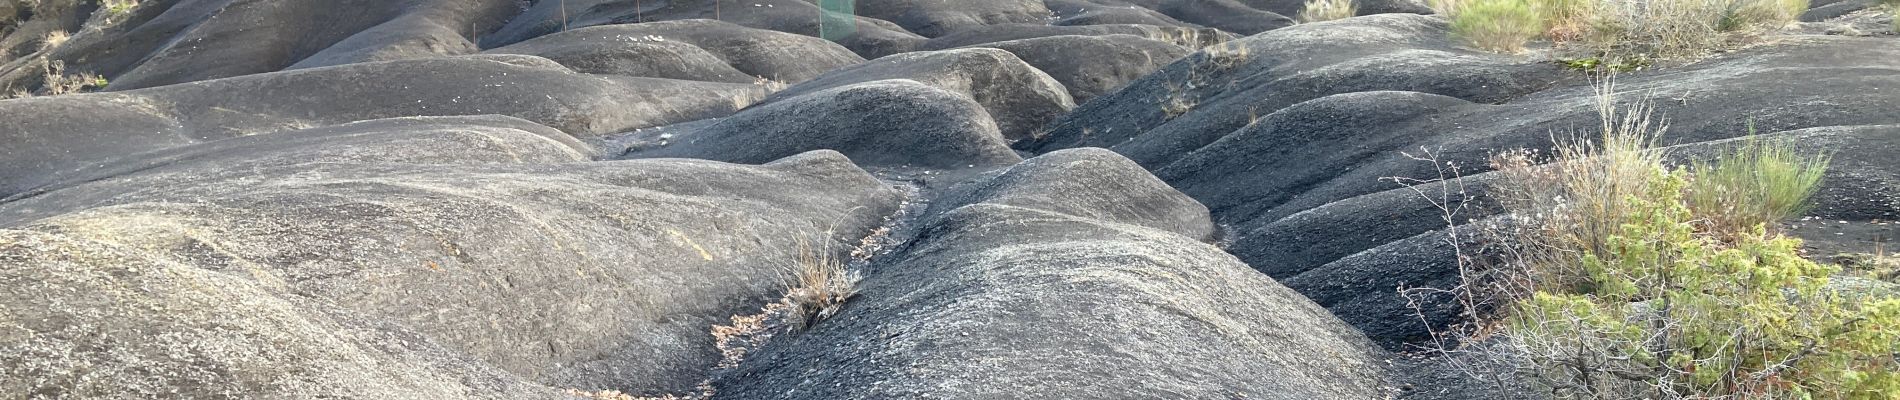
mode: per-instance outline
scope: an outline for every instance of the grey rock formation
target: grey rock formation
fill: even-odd
[[[785,83],[800,83],[828,71],[866,61],[842,46],[814,37],[745,27],[721,21],[693,19],[685,20],[594,26],[546,35],[489,51],[493,53],[526,54],[547,57],[580,72],[743,83],[762,78]]]
[[[1061,83],[1006,51],[983,48],[908,53],[876,59],[862,64],[837,70],[771,95],[762,102],[767,104],[831,88],[866,82],[893,79],[912,80],[963,95],[982,105],[994,119],[1006,139],[1014,140],[1029,137],[1046,123],[1074,108],[1073,100]]]
[[[1064,35],[988,43],[974,46],[1002,49],[1009,52],[1052,77],[1064,85],[1077,104],[1081,104],[1097,96],[1111,92],[1190,53],[1189,49],[1163,41],[1130,35],[1086,36],[1068,36]]]
[[[483,37],[481,44],[486,48],[500,47],[556,32],[589,26],[694,19],[714,19],[748,27],[819,37],[830,34],[830,39],[866,58],[875,58],[908,51],[926,39],[888,21],[845,13],[832,12],[829,17],[821,17],[821,9],[809,0],[649,0],[568,0],[559,2],[540,1],[535,3],[498,30]],[[827,20],[834,26],[825,26]]]
[[[1040,22],[1050,17],[1050,10],[1045,7],[1042,0],[974,0],[921,2],[908,0],[858,0],[855,5],[859,15],[892,22],[924,37],[936,37],[976,26],[1009,23],[1025,23]]]
[[[0,228],[0,311],[0,374],[0,391],[21,398],[421,398],[562,399],[556,390],[522,381],[519,377],[474,360],[404,328],[319,300],[284,292],[239,270],[221,271],[164,258],[96,236],[100,231],[60,233]]]
[[[502,114],[518,117],[584,136],[726,115],[764,96],[765,88],[749,84],[733,84],[579,74],[543,58],[513,54],[355,64],[281,72],[123,92],[35,98],[0,102],[0,141],[10,144],[0,148],[0,197],[48,183],[44,177],[89,168],[98,161],[137,152],[233,137],[390,117]]]
[[[1293,25],[1294,21],[1287,16],[1294,14],[1282,14],[1248,5],[1245,1],[1229,0],[1049,0],[1049,8],[1054,11],[1060,25],[1125,24],[1148,24],[1152,25],[1213,28],[1245,36]]]
[[[693,160],[581,162],[585,155],[544,129],[450,130],[455,120],[387,121],[252,137],[125,158],[119,173],[0,204],[5,223],[4,319],[0,319],[0,365],[32,367],[30,375],[65,378],[3,382],[8,393],[74,393],[112,397],[163,394],[265,397],[316,395],[413,397],[462,392],[481,397],[512,397],[558,388],[615,389],[633,393],[684,392],[694,387],[721,357],[706,329],[780,295],[784,269],[804,243],[856,240],[894,211],[901,195],[832,152],[812,152],[754,167]],[[121,293],[129,302],[98,302],[102,293]]]
[[[92,72],[110,79],[109,90],[126,90],[308,67],[471,54],[478,50],[469,38],[478,31],[495,28],[517,9],[511,0],[292,0],[282,1],[164,0],[146,1],[107,22],[99,20],[73,36],[68,43],[39,57],[24,57],[0,67],[0,87],[34,87],[40,85],[45,60],[63,61],[69,73]]]
[[[1087,218],[1111,220],[1174,233],[1205,242],[1212,242],[1216,233],[1205,208],[1123,157],[1104,149],[1080,148],[1049,153],[992,173],[938,195],[926,215],[935,216],[970,204],[989,203],[1038,209]]]
[[[687,157],[742,163],[760,163],[802,152],[821,149],[838,150],[860,165],[893,167],[910,166],[939,169],[1008,165],[1022,160],[1010,149],[987,112],[978,104],[961,95],[908,80],[886,80],[830,88],[751,108],[731,117],[700,123],[678,129],[664,129],[634,134],[634,138],[620,139],[629,148],[623,158]]]
[[[1234,39],[1233,35],[1209,28],[1188,28],[1134,24],[1113,24],[1072,26],[1031,24],[997,24],[970,28],[951,34],[931,39],[917,46],[919,51],[938,50],[1006,41],[1065,35],[1100,36],[1111,35],[1133,35],[1166,42],[1191,49],[1195,49]]]
[[[1107,161],[1131,167],[1110,169],[1108,174],[1140,173],[1126,160],[1098,151],[1054,153],[982,184],[991,195],[969,198],[980,202],[955,208],[930,221],[914,240],[870,266],[861,291],[840,314],[805,331],[784,335],[715,379],[719,397],[740,399],[1019,398],[1193,398],[1362,399],[1383,397],[1383,364],[1365,339],[1315,305],[1209,245],[1180,234],[1139,225],[1153,223],[1155,214],[1190,215],[1200,211],[1188,201],[1144,202],[1168,211],[1106,205],[1094,200],[1122,194],[1113,186],[1072,197],[1037,196],[1052,179],[1099,172],[1088,168]]]

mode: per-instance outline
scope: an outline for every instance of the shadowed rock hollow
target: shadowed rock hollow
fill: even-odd
[[[1483,53],[1452,37],[1448,22],[1412,0],[1358,0],[1358,17],[1295,25],[1301,0],[692,0],[112,1],[41,0],[0,4],[0,95],[28,95],[0,101],[0,398],[615,398],[619,395],[746,399],[1060,398],[1461,399],[1543,398],[1476,383],[1450,359],[1407,355],[1466,312],[1445,296],[1400,297],[1400,288],[1447,287],[1459,282],[1445,219],[1433,201],[1462,206],[1455,225],[1501,223],[1486,157],[1598,126],[1592,79],[1540,56]],[[1631,71],[1615,78],[1625,101],[1653,101],[1673,162],[1707,160],[1743,144],[1750,133],[1834,157],[1809,216],[1830,223],[1798,226],[1814,254],[1876,250],[1900,212],[1900,48],[1869,1],[1816,2],[1800,24],[1704,59]],[[821,319],[787,310],[817,291],[788,286],[816,258],[837,259],[856,289]],[[1406,188],[1385,177],[1435,178],[1440,164],[1460,167],[1453,179]]]

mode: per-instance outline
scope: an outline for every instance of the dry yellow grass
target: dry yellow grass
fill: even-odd
[[[1779,28],[1793,22],[1808,8],[1809,0],[1666,0],[1644,1],[1600,0],[1426,0],[1429,6],[1452,21],[1454,33],[1482,49],[1501,52],[1515,52],[1527,41],[1540,37],[1590,57],[1692,59],[1761,33]]]
[[[1298,17],[1300,22],[1307,23],[1342,19],[1351,17],[1356,14],[1356,6],[1352,0],[1308,0],[1304,6]]]
[[[58,95],[84,92],[90,89],[100,89],[105,87],[107,83],[104,78],[92,73],[66,74],[63,61],[54,60],[45,63],[43,67],[42,82],[42,93],[46,95]]]
[[[70,39],[70,34],[62,30],[55,30],[50,32],[42,38],[40,45],[40,51],[49,51],[62,45]]]
[[[856,285],[860,278],[858,274],[845,268],[844,262],[822,249],[815,249],[801,239],[797,258],[791,267],[786,297],[795,305],[793,322],[807,324],[828,318],[836,314],[850,297],[856,294]]]

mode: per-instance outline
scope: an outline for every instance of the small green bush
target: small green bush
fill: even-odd
[[[1480,339],[1499,334],[1521,377],[1529,377],[1560,399],[1845,399],[1892,400],[1900,397],[1900,298],[1863,289],[1859,295],[1832,283],[1843,269],[1803,258],[1800,241],[1773,230],[1784,219],[1804,212],[1827,167],[1829,157],[1800,155],[1790,144],[1753,138],[1715,160],[1672,169],[1654,140],[1666,127],[1651,121],[1652,105],[1643,101],[1626,110],[1618,108],[1613,87],[1607,80],[1597,87],[1601,137],[1592,141],[1560,141],[1546,163],[1527,151],[1500,154],[1491,161],[1501,177],[1491,191],[1515,223],[1495,231],[1508,246],[1497,266],[1484,266],[1484,298],[1467,292],[1466,304],[1495,304],[1501,314],[1483,318],[1467,336]],[[1873,258],[1886,258],[1883,246]]]
[[[1687,190],[1686,203],[1701,218],[1702,230],[1720,238],[1745,234],[1759,227],[1773,228],[1777,223],[1806,212],[1811,208],[1810,198],[1816,190],[1829,163],[1828,156],[1799,156],[1788,142],[1767,142],[1751,136],[1743,147],[1716,162],[1698,162],[1691,165],[1690,172],[1694,177],[1693,183]]]
[[[1900,33],[1900,0],[1881,0],[1880,3],[1886,6],[1893,19],[1892,24],[1892,28],[1895,32]]]
[[[1523,50],[1524,45],[1543,32],[1543,21],[1526,0],[1472,0],[1457,7],[1458,11],[1451,16],[1451,30],[1453,34],[1466,40],[1473,46],[1484,50],[1505,53],[1515,53]]]
[[[104,15],[108,21],[119,19],[134,10],[139,6],[139,0],[100,0],[100,11],[104,12]]]
[[[1807,398],[1886,399],[1900,391],[1900,366],[1892,357],[1900,348],[1900,298],[1850,304],[1823,290],[1836,267],[1814,263],[1799,255],[1800,240],[1762,233],[1741,236],[1731,246],[1701,234],[1693,223],[1697,218],[1682,198],[1688,183],[1682,171],[1669,172],[1658,166],[1649,181],[1650,192],[1624,199],[1632,211],[1603,252],[1584,252],[1579,260],[1589,284],[1577,290],[1538,293],[1517,303],[1507,329],[1517,338],[1541,379],[1577,398]]]

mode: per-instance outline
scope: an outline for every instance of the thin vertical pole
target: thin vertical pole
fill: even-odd
[[[568,20],[567,13],[565,5],[565,0],[560,0],[559,4],[563,28],[562,31],[568,30]]]

